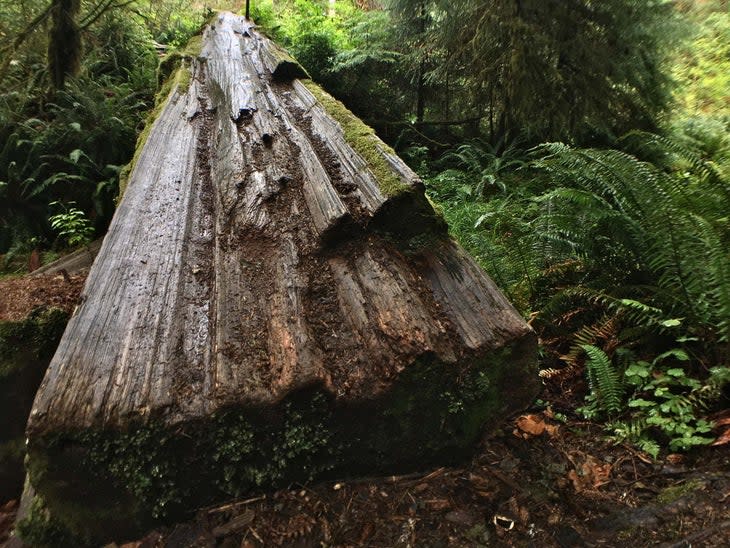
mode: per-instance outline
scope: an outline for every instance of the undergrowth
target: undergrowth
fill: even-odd
[[[608,433],[617,440],[629,440],[656,457],[660,449],[684,450],[713,441],[708,414],[727,405],[726,387],[730,357],[730,231],[725,205],[730,197],[730,180],[720,161],[701,152],[711,150],[725,158],[722,146],[694,147],[687,140],[634,131],[616,142],[615,148],[575,148],[562,143],[548,143],[527,151],[505,145],[496,150],[478,142],[466,143],[443,157],[435,173],[425,173],[428,192],[444,213],[453,234],[468,249],[530,320],[543,342],[543,377],[546,382],[585,372],[588,388],[585,405],[578,410],[586,417],[604,422]]]

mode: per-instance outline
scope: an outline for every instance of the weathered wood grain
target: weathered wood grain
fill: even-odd
[[[164,515],[258,486],[363,470],[387,470],[465,451],[477,439],[482,427],[525,405],[536,393],[534,333],[469,256],[447,237],[443,223],[427,204],[419,178],[374,135],[368,135],[367,152],[351,141],[343,121],[298,80],[286,80],[305,74],[280,64],[293,62],[242,18],[223,13],[205,30],[202,50],[170,94],[139,155],[125,193],[87,281],[82,303],[72,318],[37,395],[28,424],[31,481],[55,513],[60,510],[68,522],[101,537],[132,530],[152,515]],[[100,504],[111,501],[125,508],[90,525],[69,516],[69,508]],[[382,186],[383,166],[396,185]],[[423,232],[426,243],[413,247],[413,235]],[[420,224],[414,228],[410,215],[417,210]]]

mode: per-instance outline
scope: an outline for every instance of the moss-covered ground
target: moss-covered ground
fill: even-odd
[[[24,434],[25,424],[37,389],[64,330],[68,319],[68,313],[59,309],[38,307],[23,321],[0,321],[0,500],[11,498],[20,492],[24,474],[22,465],[25,452]]]

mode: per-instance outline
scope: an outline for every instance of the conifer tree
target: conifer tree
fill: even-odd
[[[669,101],[668,82],[662,66],[663,44],[671,20],[672,8],[665,0],[439,0],[388,0],[397,25],[409,28],[400,32],[420,36],[420,44],[430,43],[430,50],[440,52],[430,56],[430,69],[425,79],[430,83],[456,81],[462,117],[479,117],[493,141],[521,133],[534,141],[575,139],[588,142],[598,136],[619,134],[631,128],[653,129],[657,116]],[[420,19],[414,17],[424,6],[428,16]],[[428,28],[415,28],[424,20]]]

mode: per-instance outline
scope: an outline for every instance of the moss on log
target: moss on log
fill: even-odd
[[[121,199],[126,189],[130,177],[153,127],[154,123],[163,111],[168,100],[175,93],[186,93],[191,83],[192,76],[190,66],[200,53],[202,46],[202,36],[194,36],[184,48],[170,52],[160,62],[157,72],[158,90],[155,96],[155,105],[147,116],[144,127],[137,139],[135,151],[132,160],[121,169],[119,175],[119,191],[117,200]]]
[[[311,93],[313,97],[340,126],[347,144],[364,159],[368,167],[371,171],[380,190],[386,197],[393,197],[410,190],[412,186],[403,180],[399,173],[393,169],[386,159],[386,154],[392,157],[397,157],[396,153],[376,136],[374,130],[365,124],[353,114],[340,102],[327,93],[318,85],[311,81],[305,81],[300,83]]]
[[[189,86],[173,85],[140,150],[125,193],[88,279],[82,304],[71,320],[37,396],[28,424],[30,481],[54,517],[81,536],[97,542],[137,534],[155,521],[179,517],[200,505],[257,490],[320,478],[403,471],[464,458],[488,427],[527,405],[537,392],[535,334],[472,259],[448,237],[444,223],[425,199],[419,178],[370,131],[322,91],[276,72],[276,48],[240,17],[222,13],[204,32],[200,53],[191,60]]]
[[[23,463],[25,452],[25,442],[24,427],[37,389],[64,330],[68,316],[63,310],[38,308],[22,321],[0,321],[0,500],[7,500],[18,496],[22,488],[24,474]]]

